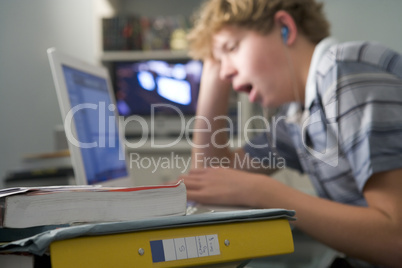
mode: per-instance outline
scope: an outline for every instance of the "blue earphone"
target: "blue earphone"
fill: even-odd
[[[281,29],[281,35],[282,33],[283,42],[286,44],[287,43],[289,30],[287,26],[283,26]]]

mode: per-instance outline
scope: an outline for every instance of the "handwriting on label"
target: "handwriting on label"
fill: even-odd
[[[159,240],[151,241],[151,249],[153,260],[153,262],[160,262],[177,260],[195,258],[218,255],[220,255],[220,250],[218,236],[216,233],[211,235],[197,236],[171,239]]]

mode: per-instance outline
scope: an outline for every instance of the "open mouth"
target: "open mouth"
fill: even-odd
[[[235,91],[240,92],[244,92],[248,94],[252,91],[252,87],[253,88],[251,84],[247,84],[234,88]]]
[[[258,95],[257,90],[255,90],[252,84],[243,84],[243,85],[235,87],[234,90],[238,92],[243,92],[247,94],[248,94],[249,101],[253,103],[258,101],[259,100],[259,96]]]

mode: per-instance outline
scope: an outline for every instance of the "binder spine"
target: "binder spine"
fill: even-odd
[[[185,267],[199,265],[206,265],[235,262],[249,259],[294,252],[293,241],[288,219],[272,219],[270,220],[261,220],[207,225],[145,231],[130,233],[75,238],[68,240],[57,241],[51,244],[50,248],[52,268],[79,267]]]

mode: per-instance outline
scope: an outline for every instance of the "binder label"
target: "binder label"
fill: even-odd
[[[161,262],[177,260],[210,256],[216,255],[220,255],[220,250],[218,237],[218,234],[208,235],[170,239],[158,240],[150,241],[152,257],[154,263]]]

